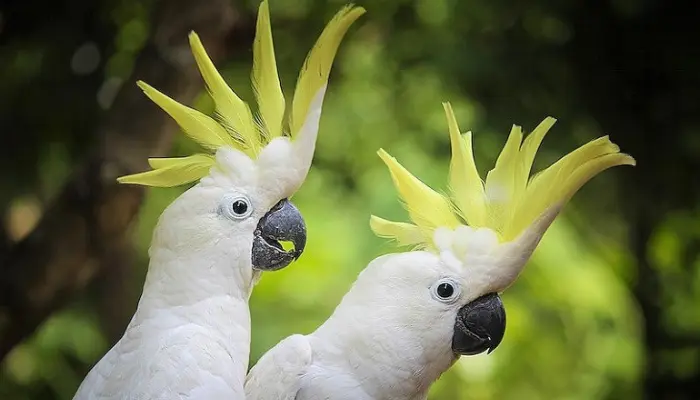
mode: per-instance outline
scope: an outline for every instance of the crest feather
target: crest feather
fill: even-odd
[[[290,134],[293,138],[301,129],[305,121],[311,104],[315,96],[327,83],[334,58],[341,41],[349,28],[359,17],[365,13],[365,9],[361,7],[356,7],[351,4],[344,7],[336,14],[326,27],[305,60],[297,82],[293,100],[290,127]]]
[[[536,154],[542,141],[547,133],[557,120],[551,117],[547,117],[525,138],[520,149],[518,160],[516,167],[514,181],[514,197],[518,197],[522,195],[527,185],[534,160]]]
[[[532,177],[523,194],[513,206],[513,212],[504,232],[504,236],[506,240],[514,238],[549,208],[555,205],[563,205],[587,182],[596,175],[608,168],[620,165],[636,165],[635,159],[626,154],[620,153],[619,147],[610,141],[608,135],[589,142],[563,157],[555,163]]]
[[[263,130],[269,138],[274,138],[282,135],[282,124],[285,108],[285,101],[278,76],[272,36],[269,12],[269,5],[267,1],[263,1],[259,8],[253,52],[253,64],[252,79],[254,92],[259,106],[260,119]]]
[[[235,94],[217,70],[205,50],[199,37],[194,31],[188,35],[193,55],[209,92],[215,104],[216,111],[223,123],[231,132],[237,140],[238,148],[252,156],[256,155],[262,147],[261,140],[249,106]]]
[[[378,153],[389,169],[393,182],[403,201],[412,221],[416,225],[430,238],[433,230],[441,226],[453,228],[459,225],[459,220],[455,215],[447,198],[432,189],[413,175],[384,150],[380,149]]]
[[[471,131],[461,136],[457,121],[450,103],[442,103],[448,122],[448,128],[450,137],[452,156],[449,173],[449,185],[452,197],[466,222],[470,225],[479,226],[485,223],[486,214],[483,184],[476,167],[473,155],[471,136]]]
[[[370,218],[370,227],[375,234],[380,237],[396,240],[399,245],[404,246],[419,245],[423,243],[425,239],[419,227],[413,224],[407,223],[390,221],[373,215]]]
[[[137,84],[151,100],[159,106],[174,119],[187,135],[202,146],[213,151],[222,146],[234,146],[234,142],[230,136],[223,127],[210,117],[196,110],[183,105],[163,94],[143,81],[138,81]]]
[[[215,105],[219,121],[175,101],[144,82],[139,81],[138,85],[148,97],[170,115],[190,138],[208,150],[215,152],[220,148],[228,147],[240,150],[252,159],[256,158],[264,147],[275,137],[282,135],[285,104],[277,70],[271,31],[268,1],[263,1],[259,8],[253,52],[254,56],[251,78],[260,113],[259,118],[254,118],[248,105],[235,94],[214,66],[196,33],[191,32],[189,36],[190,45],[196,62]],[[309,110],[316,95],[323,94],[337,49],[349,26],[366,10],[349,5],[341,9],[329,23],[310,52],[299,76],[294,100],[290,126],[294,127],[291,133],[292,139],[302,126],[309,112],[316,117],[316,123],[311,123],[307,131],[315,130],[306,136],[295,162],[311,164],[320,115],[320,104]],[[207,175],[215,160],[205,153],[192,156],[181,158],[149,159],[152,171],[121,177],[118,182],[157,186],[175,186],[191,182]],[[292,168],[309,168],[305,165]]]
[[[485,182],[485,191],[486,201],[488,205],[488,215],[485,224],[498,232],[502,232],[502,225],[505,220],[504,216],[507,215],[515,190],[515,174],[518,158],[518,153],[521,145],[523,134],[520,126],[513,125],[507,141],[498,158],[495,166],[492,170],[488,172]]]
[[[196,154],[191,156],[178,158],[152,158],[148,160],[153,170],[116,178],[119,183],[137,184],[141,185],[159,187],[172,187],[187,184],[196,181],[208,173],[211,167],[216,163],[212,156],[204,154]]]
[[[500,241],[512,241],[532,226],[545,230],[559,211],[582,186],[596,175],[609,168],[620,165],[636,165],[635,159],[624,153],[606,136],[591,141],[568,154],[528,180],[535,155],[544,137],[556,120],[550,117],[545,118],[523,142],[523,130],[515,124],[493,168],[488,174],[483,187],[474,163],[470,133],[460,136],[456,119],[449,103],[443,103],[448,123],[452,153],[449,182],[452,203],[456,205],[456,210],[451,210],[450,201],[428,187],[412,175],[382,149],[378,154],[389,168],[394,183],[409,212],[409,216],[413,224],[392,222],[373,217],[370,223],[373,230],[378,236],[396,238],[415,245],[415,233],[418,229],[423,236],[423,246],[435,249],[433,234],[437,228],[444,227],[452,229],[460,225],[458,215],[463,217],[468,226],[475,228],[487,228],[496,233]],[[547,224],[537,225],[538,218],[551,212]]]

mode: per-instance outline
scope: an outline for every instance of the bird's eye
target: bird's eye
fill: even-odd
[[[248,203],[241,199],[240,200],[236,200],[232,205],[232,210],[234,214],[239,215],[245,215],[248,209]]]
[[[445,303],[451,303],[458,299],[460,294],[460,287],[457,281],[451,278],[442,278],[435,283],[431,288],[431,293],[434,298],[439,301]]]
[[[250,200],[244,196],[240,195],[226,195],[221,204],[220,209],[222,213],[230,218],[235,219],[242,219],[246,218],[252,214],[253,208],[251,205]]]
[[[450,298],[454,292],[454,287],[449,283],[445,282],[438,284],[436,291],[437,295],[441,298]]]

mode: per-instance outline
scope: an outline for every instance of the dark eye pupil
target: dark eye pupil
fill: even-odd
[[[442,298],[449,298],[454,293],[454,289],[452,285],[447,283],[442,283],[438,285],[437,290],[437,294]]]
[[[245,202],[241,200],[236,200],[232,205],[232,210],[235,214],[240,215],[245,214],[248,209],[248,204]]]

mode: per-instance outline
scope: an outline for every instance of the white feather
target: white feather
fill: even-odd
[[[436,280],[452,272],[437,255],[422,251],[414,252],[388,255],[374,260],[360,275],[353,287],[345,296],[330,318],[313,333],[301,338],[297,335],[284,340],[262,357],[249,373],[246,384],[246,391],[248,399],[343,400],[421,400],[426,398],[429,386],[456,360],[449,345],[457,308],[439,303],[430,297],[429,288]],[[299,343],[305,342],[310,346],[311,361],[303,370],[278,368],[280,354],[291,354],[289,340]],[[299,378],[294,385],[277,386],[274,382],[286,382],[292,375]],[[299,391],[279,393],[280,389],[291,387],[295,390],[298,385]],[[308,353],[306,349],[293,354]]]
[[[266,353],[252,369],[245,383],[245,395],[246,399],[267,400],[294,400],[297,396],[300,389],[302,380],[308,373],[308,369],[312,364],[312,350],[307,337],[300,335],[293,335],[280,342],[273,350]]]
[[[222,164],[206,178],[176,199],[161,215],[151,243],[149,269],[137,310],[121,339],[90,372],[78,390],[75,399],[244,399],[244,377],[248,368],[250,337],[250,320],[248,300],[254,284],[259,277],[251,267],[251,251],[254,231],[258,221],[280,198],[261,189],[258,167],[239,151],[222,149],[217,155]],[[223,202],[242,194],[250,200],[253,210],[250,218],[235,221],[218,212]]]

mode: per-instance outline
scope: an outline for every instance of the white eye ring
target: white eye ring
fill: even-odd
[[[220,212],[224,215],[231,219],[240,220],[249,217],[253,211],[252,205],[249,199],[243,195],[226,195],[222,200],[220,207]]]
[[[461,293],[461,289],[459,283],[455,279],[451,278],[441,278],[431,286],[430,290],[431,294],[434,299],[443,303],[450,304],[455,302],[459,298]]]

